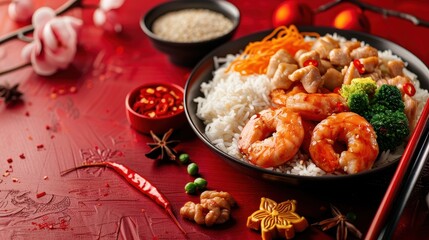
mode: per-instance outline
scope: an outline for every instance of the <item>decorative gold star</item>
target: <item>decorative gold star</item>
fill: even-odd
[[[249,216],[247,222],[247,227],[257,230],[261,230],[262,240],[268,240],[273,238],[282,237],[289,239],[293,238],[295,235],[295,231],[300,232],[304,231],[308,226],[307,220],[303,217],[299,216],[296,212],[296,200],[291,200],[285,201],[278,204],[274,201],[268,198],[261,198],[260,208]]]

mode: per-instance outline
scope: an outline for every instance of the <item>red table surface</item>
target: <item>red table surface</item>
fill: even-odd
[[[191,69],[172,65],[165,56],[153,48],[148,39],[140,29],[139,22],[142,15],[152,7],[163,1],[138,1],[126,0],[120,11],[120,20],[124,28],[121,34],[107,34],[92,24],[92,9],[74,10],[69,13],[84,20],[84,24],[81,33],[78,53],[72,65],[66,70],[49,77],[40,77],[29,67],[0,77],[0,83],[20,83],[20,90],[24,93],[23,104],[8,109],[4,103],[0,103],[0,170],[4,173],[8,170],[11,174],[0,176],[0,239],[184,239],[180,231],[162,209],[147,197],[135,190],[111,170],[103,168],[88,168],[61,177],[60,171],[79,165],[85,160],[101,160],[118,162],[128,166],[153,183],[171,202],[175,215],[179,216],[179,209],[187,201],[199,202],[198,195],[187,195],[184,191],[185,184],[195,178],[187,174],[186,167],[170,162],[156,162],[144,156],[150,149],[147,145],[152,139],[131,129],[126,119],[124,103],[127,92],[144,82],[171,82],[184,86]],[[340,188],[336,186],[314,187],[291,186],[287,184],[256,178],[241,172],[212,151],[194,134],[190,127],[184,127],[172,137],[181,141],[176,150],[185,152],[200,166],[200,175],[208,180],[208,189],[226,191],[233,195],[238,204],[232,211],[232,220],[223,225],[207,228],[179,217],[179,221],[187,232],[189,239],[259,239],[261,234],[246,227],[247,217],[258,209],[262,196],[280,202],[295,198],[298,203],[298,213],[306,218],[311,223],[330,217],[329,205],[333,204],[345,213],[350,212],[356,214],[355,225],[365,234],[369,227],[384,194],[390,175],[381,182],[374,184],[354,183]],[[413,53],[428,66],[429,53],[426,41],[429,36],[429,28],[420,27],[403,20],[385,17],[371,12],[365,12],[371,23],[371,33],[397,43]],[[241,22],[234,39],[239,38],[248,34],[272,28],[271,19],[274,8],[283,1],[256,1],[232,0],[241,12]],[[418,205],[408,205],[395,235],[398,240],[404,236],[422,238],[428,235],[427,206],[417,198]],[[407,12],[428,20],[429,2],[421,0],[407,1],[395,0],[371,1],[376,5]],[[21,64],[20,51],[24,43],[14,39],[0,46],[0,70]],[[305,231],[296,235],[295,239],[335,239],[335,231],[323,232],[313,226]],[[342,9],[353,6],[349,4],[343,4],[316,16],[315,26],[329,26],[334,16]],[[0,7],[0,36],[20,27],[8,19],[6,4]],[[323,0],[307,1],[307,4],[314,8],[329,1]],[[57,1],[37,1],[37,5],[60,6]],[[76,92],[68,93],[71,87],[76,87]],[[66,94],[52,94],[65,89]],[[47,193],[42,197],[36,197],[41,192]]]

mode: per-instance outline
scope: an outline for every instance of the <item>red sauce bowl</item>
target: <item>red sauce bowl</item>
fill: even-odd
[[[141,133],[148,134],[152,131],[156,134],[162,134],[168,131],[170,128],[177,129],[181,128],[186,122],[186,117],[183,106],[184,106],[183,98],[184,92],[183,88],[175,84],[167,83],[149,83],[137,87],[127,94],[125,102],[126,108],[126,115],[131,127]]]

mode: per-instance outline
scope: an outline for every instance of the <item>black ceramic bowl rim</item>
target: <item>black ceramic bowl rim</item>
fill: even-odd
[[[196,104],[194,101],[195,97],[202,96],[200,89],[200,83],[209,81],[212,77],[214,66],[213,57],[217,56],[222,57],[228,54],[235,54],[242,50],[249,42],[259,40],[269,34],[272,30],[255,33],[225,44],[215,49],[200,61],[192,71],[185,85],[185,91],[184,96],[186,116],[191,127],[199,138],[213,151],[225,159],[234,166],[237,166],[251,175],[258,175],[265,179],[272,180],[294,184],[337,183],[338,181],[345,182],[361,182],[361,180],[372,181],[377,174],[384,172],[398,164],[399,159],[370,170],[354,174],[344,175],[305,176],[281,173],[259,167],[229,155],[213,145],[204,132],[204,123],[196,115]],[[310,27],[299,27],[300,32],[317,32],[321,35],[328,33],[332,34],[336,33],[348,39],[354,38],[364,42],[373,46],[379,50],[392,50],[392,53],[400,57],[408,64],[407,69],[416,74],[421,84],[421,88],[429,89],[429,70],[424,63],[409,51],[390,41],[376,36],[360,32],[343,30],[326,27]],[[207,76],[212,76],[208,80]]]
[[[146,35],[155,40],[161,43],[174,45],[186,47],[185,46],[203,45],[220,39],[235,32],[240,22],[241,15],[239,10],[236,6],[229,2],[224,0],[185,0],[181,1],[171,1],[160,4],[149,10],[142,18],[140,22],[141,27]],[[220,13],[232,21],[233,25],[230,31],[218,37],[202,41],[188,42],[181,42],[169,41],[159,37],[154,33],[152,31],[152,27],[153,23],[157,18],[166,13],[180,10],[189,9],[192,8],[208,9]]]

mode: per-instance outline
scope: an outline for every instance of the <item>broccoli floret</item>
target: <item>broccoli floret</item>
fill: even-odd
[[[350,85],[343,85],[339,93],[346,99],[350,111],[357,113],[365,118],[373,127],[377,135],[377,142],[381,151],[392,150],[401,145],[410,133],[408,120],[404,112],[404,102],[403,102],[400,90],[395,86],[385,84],[378,88],[375,81],[371,78],[357,78],[352,80]]]
[[[352,79],[351,84],[348,85],[344,84],[341,89],[340,93],[344,98],[348,99],[349,97],[357,92],[364,92],[371,98],[374,94],[377,88],[376,82],[373,79],[369,77],[367,78],[358,78]]]
[[[345,83],[342,87],[339,92],[346,100],[350,111],[363,115],[368,111],[370,100],[374,94],[377,87],[375,81],[371,78],[356,78],[351,81],[351,84],[347,85]]]
[[[357,91],[347,97],[349,98],[347,100],[347,104],[349,107],[350,111],[351,111],[363,116],[367,111],[368,113],[369,105],[370,101],[369,100],[368,94],[363,91]]]
[[[371,102],[367,110],[364,114],[364,118],[368,120],[370,122],[373,116],[378,113],[383,113],[388,110],[384,105],[382,105],[375,103],[371,104]]]
[[[404,111],[405,106],[403,100],[402,101],[402,96],[400,91],[396,86],[384,84],[379,88],[376,91],[373,99],[371,100],[376,104],[381,105],[392,111]]]
[[[410,133],[408,119],[403,111],[396,111],[386,110],[382,111],[381,109],[385,109],[381,104],[376,108],[380,111],[376,113],[371,117],[370,122],[374,129],[377,135],[377,141],[381,152],[382,151],[389,150],[393,150],[404,142],[404,141]],[[373,107],[372,111],[376,110]]]

